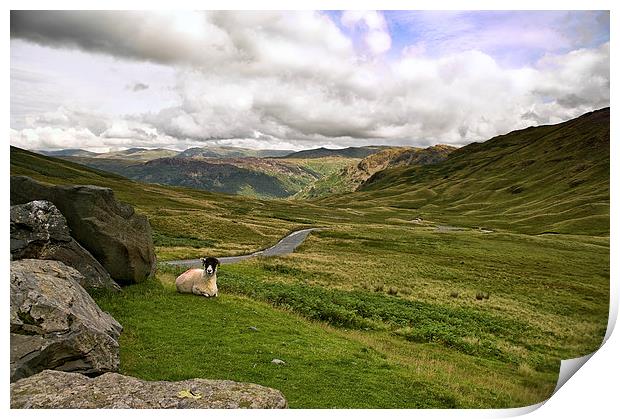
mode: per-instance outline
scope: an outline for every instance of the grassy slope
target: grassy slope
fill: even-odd
[[[435,164],[445,159],[455,148],[443,145],[436,145],[425,149],[410,147],[391,147],[383,149],[364,158],[353,162],[337,170],[333,170],[301,190],[293,197],[297,199],[309,199],[329,196],[338,193],[354,192],[365,181],[375,173],[379,171],[394,167],[416,165]]]
[[[255,251],[270,245],[288,232],[309,224],[309,219],[295,216],[297,204],[277,201],[270,202],[217,194],[187,188],[162,186],[135,182],[117,175],[89,168],[64,160],[46,157],[37,154],[11,147],[11,174],[31,176],[37,180],[53,184],[88,184],[111,187],[118,198],[135,206],[137,210],[147,216],[154,230],[159,259],[174,258],[182,256],[196,256],[206,253],[235,255]],[[328,212],[316,208],[317,212]]]
[[[101,153],[90,157],[94,157],[102,159],[119,159],[135,161],[146,161],[160,158],[177,156],[178,152],[173,150],[159,148],[156,149],[132,148],[127,150],[105,153]]]
[[[530,128],[497,137],[481,144],[471,144],[451,154],[445,162],[431,166],[392,169],[377,173],[362,189],[354,200],[347,196],[327,198],[322,204],[354,208],[369,208],[385,206],[413,209],[424,218],[430,218],[459,225],[496,227],[531,233],[555,232],[560,233],[609,234],[609,109],[607,108],[558,125]]]
[[[202,157],[225,158],[265,157],[280,157],[285,156],[293,152],[292,150],[258,150],[227,146],[209,146],[205,147],[196,147],[187,149],[177,155],[180,157]]]
[[[281,389],[293,408],[363,407],[368,408],[472,407],[483,405],[522,405],[530,403],[540,397],[538,393],[548,394],[551,387],[541,388],[537,379],[542,374],[527,370],[522,378],[524,383],[514,380],[514,372],[493,361],[480,360],[474,364],[466,357],[437,345],[420,344],[392,338],[381,332],[363,332],[338,329],[299,317],[289,311],[275,310],[270,306],[227,291],[221,298],[208,300],[177,294],[172,285],[173,275],[161,274],[162,284],[143,284],[126,289],[122,297],[115,296],[101,297],[97,300],[103,308],[122,320],[124,331],[121,337],[121,372],[153,380],[178,380],[195,377],[204,377],[254,382]],[[286,366],[270,364],[273,358],[284,359]]]
[[[90,184],[112,188],[119,199],[131,204],[148,217],[154,231],[159,260],[195,257],[208,253],[220,256],[250,253],[272,245],[289,232],[311,225],[332,225],[354,216],[359,223],[371,222],[397,213],[390,208],[375,215],[354,213],[347,210],[331,209],[305,202],[251,199],[244,197],[212,193],[194,189],[141,183],[110,173],[86,167],[63,159],[47,157],[11,146],[10,154],[11,175],[25,175],[49,184]]]
[[[293,255],[223,266],[218,277],[223,297],[214,301],[175,294],[172,284],[176,271],[160,269],[156,280],[126,289],[121,298],[102,295],[97,301],[126,327],[121,339],[121,364],[124,373],[151,379],[174,379],[196,376],[252,381],[282,389],[293,407],[409,407],[422,406],[499,407],[527,405],[545,399],[554,389],[559,360],[583,355],[598,347],[606,327],[609,292],[609,238],[586,225],[578,235],[516,235],[508,218],[501,224],[506,230],[488,234],[472,228],[459,231],[437,229],[433,222],[411,223],[420,210],[400,204],[402,196],[391,199],[380,189],[318,202],[257,201],[184,189],[141,184],[55,160],[12,149],[11,173],[27,174],[52,183],[93,183],[112,187],[119,197],[150,217],[158,241],[158,257],[191,256],[208,252],[219,256],[266,246],[291,229],[310,224],[328,226],[330,230],[314,233]],[[206,356],[216,355],[220,363],[195,362],[197,344]],[[574,152],[573,165],[587,164],[593,157]],[[189,321],[170,329],[170,319],[180,313]],[[287,366],[280,368],[268,362],[273,358],[285,359]],[[578,213],[579,207],[563,213],[567,223]],[[446,221],[460,220],[447,210]],[[595,126],[578,132],[596,133]],[[251,336],[248,326],[260,329]],[[412,187],[406,182],[395,191]],[[476,293],[489,298],[476,299]]]
[[[98,157],[63,157],[64,159],[97,169],[112,172],[137,181],[187,187],[215,192],[239,195],[257,198],[283,198],[291,196],[321,178],[339,170],[346,165],[359,160],[342,157],[328,157],[312,159],[279,159],[250,157],[236,158],[156,158],[145,160],[129,159],[111,154],[110,158]]]

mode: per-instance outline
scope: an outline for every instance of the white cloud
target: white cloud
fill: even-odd
[[[391,37],[385,19],[382,14],[376,11],[344,11],[341,17],[341,23],[346,27],[353,28],[362,26],[362,30],[365,30],[364,39],[366,46],[373,55],[381,54],[388,51],[391,47]]]
[[[85,24],[95,20],[91,14],[64,16],[54,24],[54,15],[29,22],[27,35],[15,29],[24,38],[55,47],[74,46],[80,52],[37,47],[22,41],[14,41],[12,53],[20,67],[12,72],[12,144],[29,148],[78,148],[143,146],[180,148],[207,142],[255,147],[296,149],[302,147],[396,144],[427,145],[435,143],[465,144],[534,124],[558,122],[609,104],[609,44],[546,56],[535,65],[507,69],[486,53],[472,48],[435,56],[421,42],[407,47],[400,57],[387,57],[392,42],[384,16],[375,12],[344,12],[341,25],[359,30],[366,49],[361,52],[328,16],[313,12],[280,13],[276,12],[245,13],[227,12],[167,16],[117,13],[107,14],[92,29]],[[121,25],[120,34],[129,19],[145,18],[137,24],[144,32],[136,42],[120,41],[114,23]],[[31,71],[49,68],[53,83],[40,83],[41,73],[32,82]],[[70,25],[77,17],[81,20],[77,31],[61,30],[59,24]],[[171,51],[154,51],[160,36],[169,38],[160,46]],[[126,87],[139,83],[150,87],[136,92]],[[192,50],[199,42],[207,42],[203,49]],[[152,42],[146,38],[160,31]],[[14,118],[13,107],[20,109]],[[122,45],[107,45],[117,41]]]
[[[86,144],[95,145],[98,137],[85,128],[69,128],[51,127],[47,126],[45,127],[40,127],[17,130],[11,129],[10,134],[11,144],[18,147],[32,149],[80,148]]]
[[[561,55],[547,55],[536,64],[542,76],[536,80],[538,85],[536,91],[541,95],[555,98],[558,103],[562,104],[567,108],[582,106],[591,106],[600,107],[609,104],[610,83],[609,78],[610,65],[609,56],[609,43],[606,43],[595,49],[580,49]]]

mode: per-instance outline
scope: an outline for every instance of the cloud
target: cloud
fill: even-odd
[[[86,145],[91,147],[97,144],[97,137],[87,129],[81,128],[66,128],[45,126],[47,127],[40,127],[17,130],[11,129],[10,134],[10,140],[12,145],[23,148],[34,149],[80,148]]]
[[[32,125],[29,129],[10,129],[10,144],[21,148],[49,150],[71,148],[79,148],[99,152],[103,152],[132,147],[162,147],[180,150],[201,145],[202,143],[188,139],[168,136],[158,131],[157,128],[141,121],[129,118],[117,119],[98,114],[88,114],[78,113],[65,109],[59,111],[31,121]],[[97,124],[92,124],[92,120],[96,120]]]
[[[181,148],[186,145],[214,143],[290,149],[373,144],[406,144],[423,146],[438,143],[461,145],[534,124],[554,123],[609,104],[609,43],[572,49],[573,41],[563,43],[568,51],[552,50],[527,65],[508,66],[490,51],[490,32],[483,33],[475,43],[471,21],[458,16],[440,22],[454,24],[460,31],[469,33],[455,49],[436,50],[432,37],[416,38],[393,55],[394,37],[385,14],[374,12],[344,12],[337,21],[318,12],[234,12],[216,11],[169,15],[141,12],[11,12],[11,36],[49,47],[34,49],[18,43],[14,53],[42,54],[54,47],[45,65],[23,59],[23,70],[15,72],[17,90],[12,87],[11,107],[20,102],[19,125],[11,133],[11,142],[36,148],[54,147],[71,148],[141,146]],[[75,60],[80,71],[63,84],[61,105],[41,112],[38,101],[59,95],[52,84],[36,82],[37,97],[33,96],[30,68],[51,68],[60,73],[69,72],[71,67],[54,64]],[[101,98],[106,107],[94,107],[75,93],[86,89],[70,89],[74,78],[89,89],[89,97]],[[540,32],[542,38],[529,34],[524,45],[546,37]],[[584,40],[597,38],[587,31],[580,35]],[[104,70],[111,66],[120,70],[116,73]],[[103,77],[107,77],[105,86],[98,87]],[[144,105],[129,107],[127,103],[139,103]],[[119,63],[111,63],[110,55]]]
[[[391,46],[391,37],[388,30],[387,24],[382,14],[375,11],[344,11],[341,17],[341,22],[345,27],[352,28],[358,28],[364,31],[363,37],[366,45],[371,54],[376,55],[387,52]]]
[[[249,137],[255,131],[277,138],[316,143],[335,141],[345,145],[373,142],[404,143],[424,145],[439,142],[458,144],[481,140],[540,121],[550,123],[576,116],[588,110],[605,106],[609,103],[609,53],[607,44],[596,50],[585,50],[545,58],[538,66],[515,69],[503,69],[492,57],[479,51],[469,51],[448,55],[438,59],[426,56],[403,57],[387,67],[372,63],[358,64],[353,77],[333,80],[328,84],[309,84],[302,78],[244,77],[234,74],[205,77],[201,74],[187,73],[177,87],[184,100],[182,106],[166,109],[148,120],[170,136],[186,136],[196,139]],[[541,117],[534,121],[520,116],[536,109]]]
[[[137,82],[127,86],[127,89],[132,91],[135,92],[141,91],[145,90],[149,88],[149,85],[144,83]]]
[[[348,53],[351,47],[350,42],[327,17],[315,12],[231,12],[227,11],[189,12],[102,11],[11,11],[11,38],[26,40],[40,45],[61,48],[71,48],[123,58],[172,65],[184,65],[208,71],[218,71],[219,66],[234,67],[239,71],[250,71],[257,72],[269,70],[274,66],[300,70],[311,63],[320,67],[325,58],[336,58],[343,53]]]
[[[608,105],[610,97],[610,82],[609,78],[610,66],[609,43],[606,43],[595,49],[578,49],[565,54],[546,55],[536,64],[541,76],[537,81],[535,91],[538,95],[555,98],[558,103],[565,108],[571,108],[582,106],[600,107]]]
[[[209,60],[216,59],[230,52],[233,47],[226,33],[208,22],[202,13],[163,13],[136,11],[11,11],[10,30],[12,38],[27,40],[44,46],[74,48],[125,58],[168,64],[208,65]]]

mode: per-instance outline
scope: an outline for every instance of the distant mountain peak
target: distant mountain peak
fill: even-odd
[[[284,158],[297,159],[306,159],[330,157],[364,158],[381,150],[390,147],[386,146],[361,146],[359,147],[348,147],[340,149],[333,149],[322,147],[294,152],[284,156]]]

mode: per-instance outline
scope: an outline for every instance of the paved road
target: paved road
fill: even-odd
[[[220,264],[233,264],[248,259],[259,256],[265,257],[286,255],[293,252],[306,238],[313,230],[320,230],[320,228],[309,228],[307,229],[299,230],[292,233],[282,239],[276,244],[270,248],[247,255],[224,257],[219,258]],[[167,261],[163,263],[179,266],[194,267],[201,267],[202,265],[199,259],[188,259],[186,260],[177,260]]]

